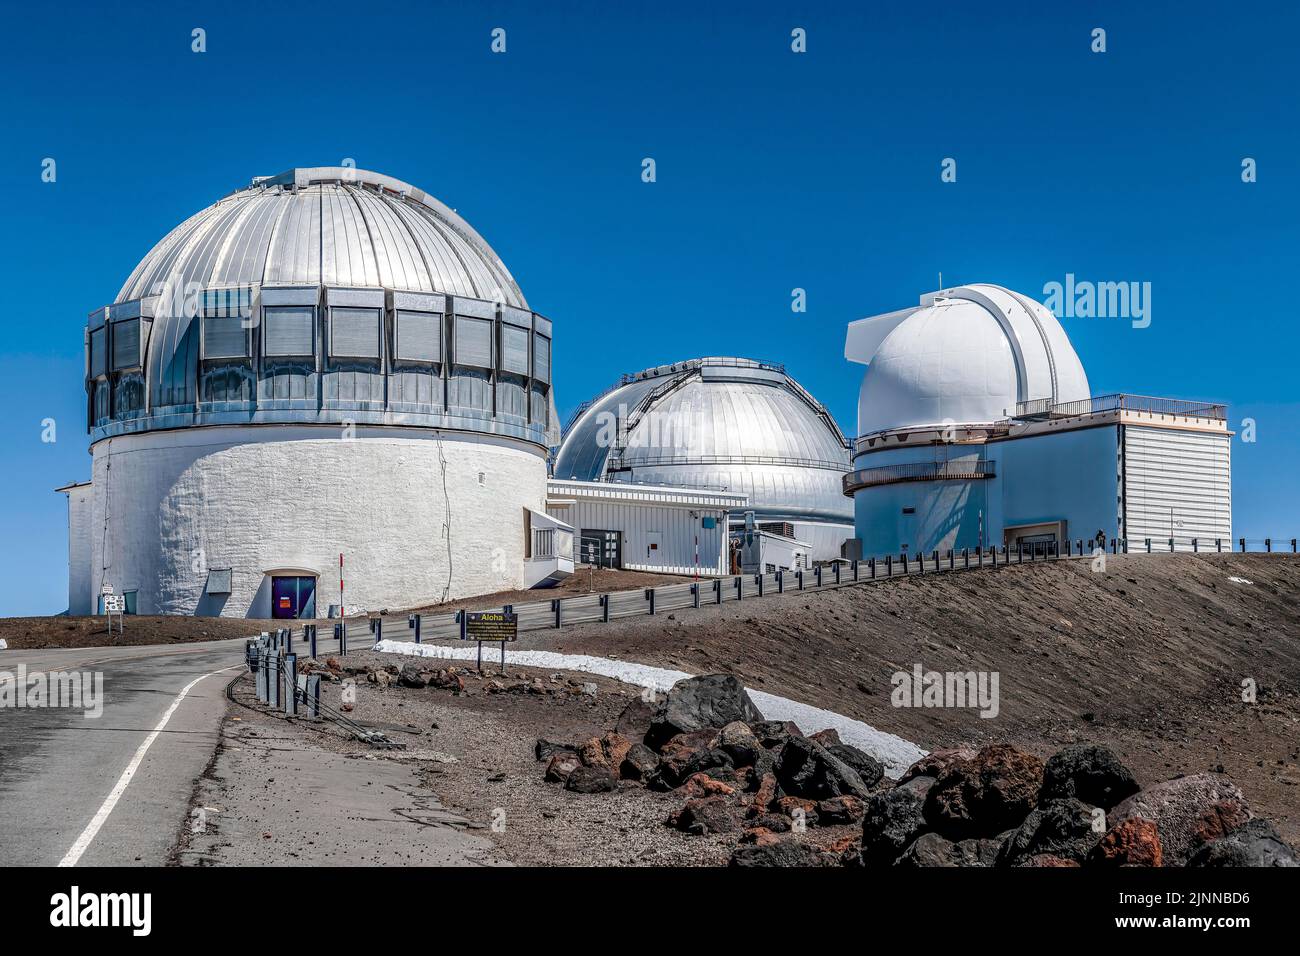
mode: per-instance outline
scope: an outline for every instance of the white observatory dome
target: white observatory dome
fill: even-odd
[[[1090,392],[1084,369],[1056,317],[1038,302],[998,286],[982,284],[949,289],[923,296],[919,307],[865,319],[850,325],[845,357],[869,365],[860,390],[858,435],[893,429],[947,423],[968,424],[993,422],[1015,414],[1017,403],[1043,399],[1054,405],[1089,398]]]

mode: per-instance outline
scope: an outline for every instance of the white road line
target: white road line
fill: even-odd
[[[138,769],[151,746],[163,730],[178,707],[192,689],[199,683],[209,677],[237,668],[237,665],[206,674],[194,679],[182,689],[166,710],[158,724],[142,743],[113,788],[90,822],[57,866],[63,867],[75,866],[110,815]]]

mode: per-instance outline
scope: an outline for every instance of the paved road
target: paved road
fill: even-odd
[[[0,707],[0,865],[162,865],[185,819],[193,786],[214,753],[229,679],[242,663],[242,640],[174,646],[0,651],[0,682],[14,682],[20,663],[30,671],[89,671],[103,674],[103,713],[97,718],[87,718],[82,710]],[[178,701],[178,694],[203,675],[184,697]]]

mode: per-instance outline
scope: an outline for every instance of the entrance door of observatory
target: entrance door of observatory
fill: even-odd
[[[272,606],[273,618],[295,619],[315,617],[315,600],[316,578],[307,576],[273,576],[272,581]]]

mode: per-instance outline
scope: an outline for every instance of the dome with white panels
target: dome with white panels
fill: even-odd
[[[998,285],[978,284],[947,289],[923,296],[919,306],[861,320],[850,325],[846,345],[846,359],[868,365],[860,390],[858,436],[896,429],[931,425],[988,423],[1015,416],[1018,403],[1041,400],[1056,404],[1086,399],[1090,393],[1085,371],[1058,319],[1042,304]]]

